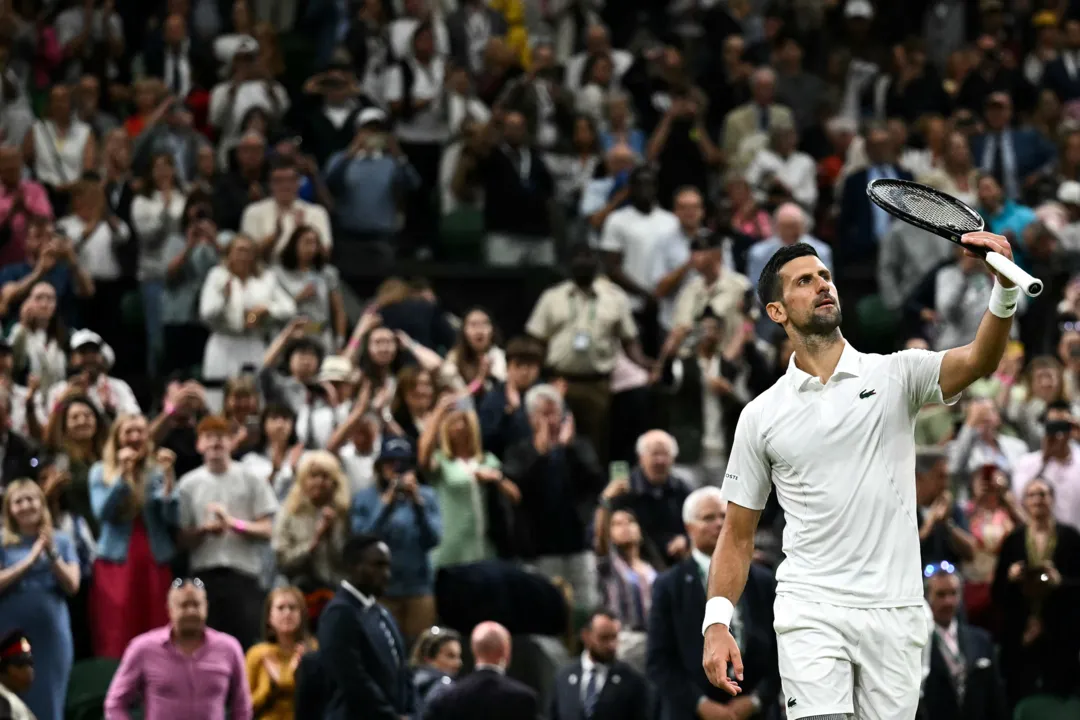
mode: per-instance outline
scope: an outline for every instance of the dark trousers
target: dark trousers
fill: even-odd
[[[205,585],[208,603],[208,614],[207,623],[211,628],[231,635],[237,639],[245,651],[262,639],[263,632],[262,623],[265,594],[257,578],[228,568],[211,568],[195,573]]]
[[[178,374],[186,376],[194,369],[196,374],[201,374],[204,352],[209,333],[205,326],[193,324],[167,325],[163,327],[163,341],[164,349],[160,369],[160,375],[165,378]]]
[[[79,310],[83,327],[99,334],[112,348],[115,354],[115,363],[109,374],[114,376],[127,377],[144,375],[146,370],[145,331],[144,326],[125,327],[123,308],[125,294],[138,290],[138,285],[133,279],[103,280],[94,278],[95,291],[92,297],[80,301]]]
[[[583,379],[567,378],[566,402],[574,417],[576,433],[591,441],[601,462],[606,465],[609,455],[610,411],[612,398],[609,378],[601,377],[594,379]]]
[[[410,252],[422,247],[430,248],[436,245],[438,226],[438,210],[434,200],[439,181],[439,171],[443,150],[443,144],[415,143],[401,142],[401,148],[420,177],[420,187],[409,194],[404,232]]]

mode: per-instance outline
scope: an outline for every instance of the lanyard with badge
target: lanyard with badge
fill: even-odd
[[[591,334],[590,329],[594,327],[596,317],[598,300],[595,296],[585,301],[587,312],[586,326],[584,328],[576,327],[574,333],[572,344],[573,350],[577,352],[587,352],[591,346]],[[571,296],[571,322],[574,323],[585,314],[578,311],[579,298],[576,294]]]

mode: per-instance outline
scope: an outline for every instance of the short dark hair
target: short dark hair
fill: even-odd
[[[279,155],[272,158],[269,164],[268,175],[272,174],[276,171],[286,170],[298,172],[298,167],[294,160],[291,158]]]
[[[1048,403],[1046,408],[1043,413],[1041,421],[1046,424],[1048,416],[1052,412],[1064,412],[1072,415],[1072,407],[1068,401],[1059,399]]]
[[[757,282],[757,292],[763,307],[782,298],[782,290],[779,272],[788,262],[801,257],[809,256],[820,257],[813,246],[807,243],[798,242],[792,245],[782,247],[776,251],[766,264]]]
[[[591,630],[595,619],[599,617],[603,617],[613,621],[618,621],[618,617],[610,610],[606,608],[598,608],[593,610],[589,613],[582,626],[583,630]]]
[[[380,537],[372,534],[364,533],[356,533],[349,536],[345,543],[342,552],[342,559],[346,567],[352,568],[359,564],[362,560],[364,555],[369,548],[383,541]]]

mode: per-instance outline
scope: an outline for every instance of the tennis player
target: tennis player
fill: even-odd
[[[971,344],[942,352],[908,350],[884,356],[860,353],[840,335],[841,307],[832,277],[811,246],[801,243],[779,249],[762,271],[757,290],[770,319],[782,326],[795,349],[784,378],[747,405],[739,419],[721,493],[729,502],[727,518],[712,559],[704,624],[703,666],[711,682],[736,696],[744,665],[728,626],[745,584],[754,549],[755,530],[772,486],[787,517],[782,540],[786,558],[778,569],[774,613],[780,671],[789,720],[910,720],[915,717],[920,693],[922,648],[930,639],[924,610],[916,502],[914,424],[918,410],[928,403],[953,403],[963,389],[996,369],[1008,340],[1020,288],[997,276],[988,309]],[[962,242],[1012,257],[1008,241],[1003,236],[978,231],[964,236]]]

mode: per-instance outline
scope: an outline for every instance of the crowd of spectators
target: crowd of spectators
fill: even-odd
[[[785,519],[773,498],[759,527],[756,561],[732,626],[746,660],[745,694],[733,699],[709,685],[701,668],[704,579],[726,509],[717,492],[741,407],[787,372],[792,348],[754,299],[758,274],[779,247],[807,242],[833,273],[844,309],[844,335],[862,350],[943,349],[971,342],[994,284],[982,263],[871,205],[864,189],[873,178],[915,178],[967,201],[1047,289],[1021,306],[1006,359],[956,406],[926,407],[917,419],[919,526],[933,629],[926,648],[923,720],[1076,717],[1080,709],[1080,3],[1063,0],[212,0],[0,0],[0,632],[13,654],[0,656],[0,702],[19,695],[38,720],[80,717],[235,718],[351,717],[347,695],[366,689],[370,717],[458,718],[453,688],[484,695],[483,673],[509,670],[533,688],[506,690],[509,705],[552,718],[783,718],[771,611]],[[360,682],[357,657],[341,652],[340,586],[358,600],[388,666],[413,666],[393,692]],[[506,326],[504,307],[480,307],[467,289],[445,294],[428,270],[453,266],[482,278],[497,267],[508,301],[532,307],[524,325]],[[540,296],[519,299],[526,278],[552,277]],[[386,276],[372,297],[358,297],[356,277]]]

